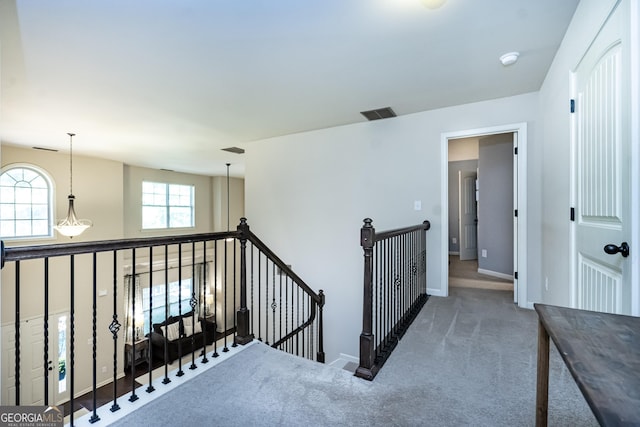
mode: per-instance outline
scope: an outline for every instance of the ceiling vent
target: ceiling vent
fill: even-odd
[[[223,148],[222,151],[225,151],[237,154],[241,154],[245,153],[245,150],[241,148],[237,147],[230,147],[226,148]]]
[[[396,117],[395,113],[391,107],[385,107],[383,108],[361,112],[362,115],[370,121],[375,120]]]
[[[51,148],[40,147],[34,146],[33,149],[38,150],[54,152],[58,152],[59,150]]]

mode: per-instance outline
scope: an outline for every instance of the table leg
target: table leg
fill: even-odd
[[[548,391],[549,369],[549,336],[542,322],[539,319],[538,330],[538,346],[537,369],[537,386],[536,409],[536,427],[547,427],[548,411]]]

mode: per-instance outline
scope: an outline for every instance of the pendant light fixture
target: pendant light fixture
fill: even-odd
[[[70,190],[68,198],[68,210],[67,217],[60,221],[58,223],[54,228],[59,233],[65,236],[72,238],[81,234],[88,228],[92,226],[92,222],[90,220],[82,219],[78,219],[75,212],[74,205],[75,196],[73,195],[72,184],[73,186],[72,153],[72,140],[75,135],[74,133],[67,133],[70,137],[70,152],[69,156],[70,170]]]

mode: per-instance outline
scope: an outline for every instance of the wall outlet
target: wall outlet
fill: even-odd
[[[486,249],[482,249],[481,254],[482,257],[485,258],[487,257],[487,251]]]
[[[452,238],[452,243],[455,244],[457,244],[457,238],[455,237]]]
[[[548,291],[548,277],[545,277],[545,290]]]

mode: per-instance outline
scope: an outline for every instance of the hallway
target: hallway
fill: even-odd
[[[483,274],[478,273],[478,260],[461,261],[458,255],[449,255],[449,286],[454,287],[466,287],[509,291],[513,292],[513,281]]]

